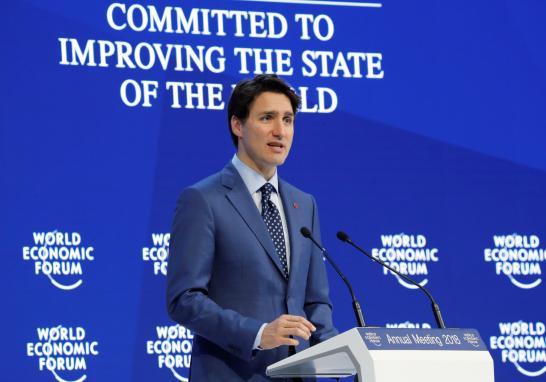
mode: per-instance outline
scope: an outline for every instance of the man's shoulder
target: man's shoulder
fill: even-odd
[[[313,202],[315,197],[311,194],[304,191],[283,179],[279,179],[279,186],[281,193],[284,193],[295,197]]]
[[[231,188],[236,181],[235,177],[237,176],[236,171],[229,162],[223,169],[198,181],[191,185],[186,187],[182,190],[182,194],[187,193],[197,193],[205,196],[218,195],[218,193],[226,191],[226,187]]]
[[[222,171],[220,171],[200,180],[193,184],[189,186],[187,186],[182,190],[182,194],[199,194],[205,197],[217,194],[222,190]]]
[[[222,185],[222,176],[223,170],[206,177],[189,186],[188,188],[197,190],[203,192],[207,192],[207,191],[216,189]]]

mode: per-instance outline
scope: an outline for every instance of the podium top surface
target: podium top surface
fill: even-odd
[[[365,381],[378,382],[400,380],[424,382],[438,380],[438,375],[443,375],[442,380],[449,382],[457,382],[463,380],[469,382],[493,382],[493,361],[484,343],[475,329],[431,329],[362,327],[351,329],[267,367],[266,374],[271,377],[317,376],[342,377],[359,373]]]
[[[365,327],[357,329],[366,346],[370,351],[381,350],[419,350],[452,351],[456,350],[469,351],[488,351],[477,331],[473,329],[423,329],[401,328],[372,328]]]

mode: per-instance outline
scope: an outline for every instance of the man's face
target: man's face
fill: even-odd
[[[231,118],[231,127],[234,134],[239,137],[238,144],[238,155],[241,160],[252,168],[261,173],[268,179],[274,175],[276,167],[284,162],[290,150],[294,132],[294,113],[289,98],[281,93],[265,92],[258,95],[250,107],[249,114],[244,122],[235,117]]]

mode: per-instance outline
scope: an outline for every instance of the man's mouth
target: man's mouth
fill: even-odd
[[[285,151],[285,146],[283,143],[276,141],[272,141],[274,142],[270,142],[267,144],[270,148],[271,152],[275,153],[276,154],[283,154]]]

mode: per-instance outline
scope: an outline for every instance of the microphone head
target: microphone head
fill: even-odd
[[[300,232],[304,237],[310,239],[312,235],[310,230],[307,227],[303,226],[305,227],[301,227]]]
[[[348,235],[346,233],[342,231],[338,231],[336,236],[337,236],[338,239],[344,242],[346,242],[350,241],[350,239]]]

